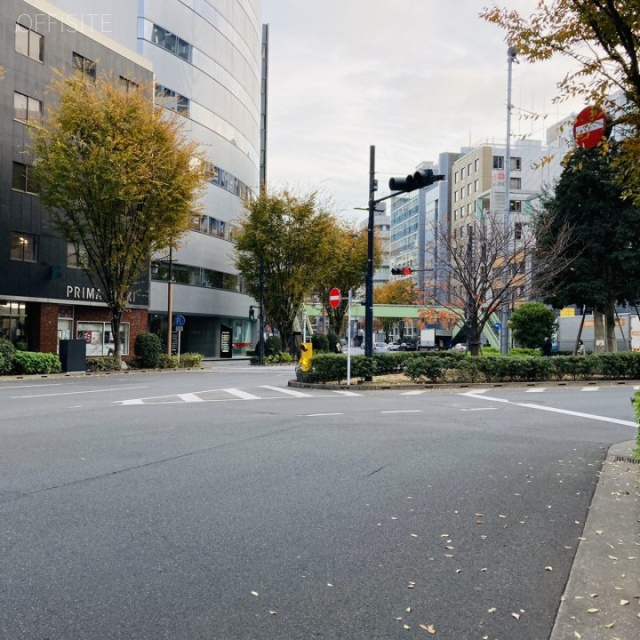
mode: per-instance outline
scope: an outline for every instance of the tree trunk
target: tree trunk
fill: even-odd
[[[123,310],[119,310],[117,311],[112,309],[111,322],[111,328],[113,337],[114,345],[114,357],[120,361],[122,353],[122,346],[120,340],[120,329]]]
[[[605,316],[602,309],[594,307],[593,313],[594,321],[594,345],[593,354],[599,354],[604,353],[606,348]]]
[[[606,351],[613,353],[617,352],[616,325],[615,300],[608,300],[605,307],[606,321]]]
[[[480,352],[481,338],[481,333],[477,315],[471,315],[470,336],[470,352],[472,356],[478,356]]]

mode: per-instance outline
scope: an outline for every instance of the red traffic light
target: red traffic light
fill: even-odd
[[[412,271],[412,269],[408,267],[403,267],[401,268],[392,268],[391,270],[391,274],[394,275],[411,275]]]

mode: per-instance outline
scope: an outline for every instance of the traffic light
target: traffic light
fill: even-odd
[[[412,271],[412,269],[408,267],[403,267],[401,268],[392,268],[391,270],[391,274],[394,275],[411,275]]]
[[[255,319],[255,310],[253,305],[252,304],[249,308],[249,319],[250,321],[254,321]]]
[[[389,187],[392,191],[409,192],[428,186],[434,183],[435,181],[444,180],[446,176],[444,175],[435,175],[431,169],[424,169],[416,171],[413,175],[409,175],[404,178],[398,177],[394,177],[389,180]]]

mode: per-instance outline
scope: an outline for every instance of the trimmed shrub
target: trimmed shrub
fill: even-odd
[[[314,353],[326,352],[330,351],[329,345],[329,341],[327,336],[323,334],[313,334],[311,338],[312,346]]]
[[[158,359],[157,368],[162,369],[178,369],[180,365],[180,358],[176,355],[172,355],[170,356],[165,353],[161,353]]]
[[[265,343],[265,356],[272,356],[278,354],[282,352],[282,341],[280,336],[273,335],[266,338]]]
[[[202,362],[203,356],[199,353],[192,353],[188,352],[180,355],[180,365],[185,368],[200,368]]]
[[[431,382],[436,383],[443,374],[442,361],[438,358],[411,358],[406,361],[406,369],[405,374],[414,382]]]
[[[86,370],[89,372],[121,371],[121,362],[113,356],[102,356],[100,357],[92,357],[86,359]]]
[[[16,350],[12,342],[6,339],[0,339],[0,375],[6,375],[11,373],[13,369],[13,358]]]
[[[134,350],[139,366],[143,368],[157,368],[159,359],[162,352],[162,344],[160,338],[156,334],[149,332],[142,332],[137,335],[134,345]]]
[[[60,360],[57,354],[47,353],[16,351],[13,357],[13,368],[16,373],[20,375],[48,374],[61,372],[62,369]]]

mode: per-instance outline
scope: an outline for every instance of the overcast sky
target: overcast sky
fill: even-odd
[[[369,145],[376,146],[376,171],[380,186],[377,196],[386,195],[389,176],[411,173],[422,160],[436,160],[441,151],[459,152],[461,147],[488,141],[503,144],[506,138],[507,58],[503,31],[477,17],[483,7],[493,3],[483,0],[263,0],[263,22],[269,24],[270,40],[268,130],[268,184],[305,190],[320,188],[333,198],[336,211],[355,221],[366,217],[366,213],[353,210],[368,204]],[[568,67],[560,60],[533,65],[522,62],[513,66],[512,104],[512,135],[543,139],[545,127],[580,109],[580,103],[553,105],[556,86]],[[497,4],[529,14],[538,0],[506,0]],[[547,115],[546,119],[534,121],[521,118],[527,111]]]

